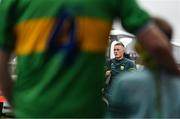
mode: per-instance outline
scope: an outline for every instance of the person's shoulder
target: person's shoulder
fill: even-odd
[[[106,60],[107,64],[108,63],[112,61],[112,59],[108,58]]]
[[[112,59],[108,58],[107,60],[106,58],[106,65],[110,66],[113,62],[114,63],[116,62]]]
[[[130,63],[134,63],[133,60],[126,58],[124,58],[124,61]]]
[[[115,58],[111,58],[113,59],[109,59],[109,62],[115,62],[116,61]]]

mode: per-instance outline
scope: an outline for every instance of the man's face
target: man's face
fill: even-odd
[[[116,59],[120,59],[124,57],[124,47],[120,45],[115,45],[114,48],[114,54]]]

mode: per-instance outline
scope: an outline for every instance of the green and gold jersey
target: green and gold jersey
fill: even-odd
[[[136,3],[132,0],[0,0],[0,48],[5,52],[15,52],[17,56],[17,73],[18,77],[14,89],[14,109],[16,117],[99,117],[103,116],[103,108],[100,91],[103,85],[104,74],[103,69],[105,58],[105,53],[108,42],[108,37],[114,17],[121,17],[123,27],[133,34],[138,29],[148,22],[149,18],[148,14],[138,7]]]

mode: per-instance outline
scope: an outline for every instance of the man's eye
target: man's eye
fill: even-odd
[[[114,51],[119,51],[121,49],[114,49]]]

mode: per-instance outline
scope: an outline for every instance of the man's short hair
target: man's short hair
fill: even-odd
[[[123,43],[121,42],[116,43],[114,46],[119,45],[123,46],[124,47],[125,47]]]

